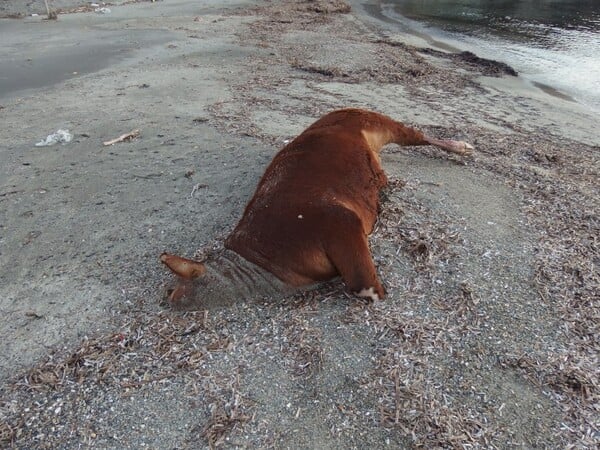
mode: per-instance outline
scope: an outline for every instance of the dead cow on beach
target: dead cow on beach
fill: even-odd
[[[160,258],[179,278],[176,287],[169,292],[169,302],[173,307],[186,309],[201,308],[209,304],[229,303],[233,300],[278,294],[286,294],[341,275],[349,291],[356,295],[377,300],[384,296],[384,290],[378,277],[368,244],[368,239],[377,219],[379,204],[379,192],[388,182],[382,167],[379,152],[385,144],[412,145],[433,145],[451,153],[470,155],[473,147],[464,142],[431,138],[384,115],[360,109],[344,109],[329,113],[314,123],[279,152],[267,168],[238,225],[225,241],[225,249],[202,262],[194,261],[165,253]]]

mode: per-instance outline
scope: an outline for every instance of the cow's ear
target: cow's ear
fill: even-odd
[[[206,271],[206,266],[202,263],[177,256],[164,253],[160,255],[160,260],[176,275],[187,280],[192,280],[202,276]]]

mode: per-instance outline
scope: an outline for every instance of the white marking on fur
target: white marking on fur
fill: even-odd
[[[298,219],[303,219],[303,215],[298,215]]]
[[[371,287],[367,289],[363,289],[359,292],[357,292],[354,294],[360,297],[366,297],[370,298],[375,301],[376,301],[380,300],[379,295],[375,292],[373,287]]]

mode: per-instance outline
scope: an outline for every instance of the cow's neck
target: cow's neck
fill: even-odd
[[[210,279],[211,290],[216,302],[224,305],[228,303],[243,300],[256,299],[262,297],[279,297],[293,293],[296,289],[284,283],[272,274],[258,266],[246,260],[236,253],[227,249],[223,249],[210,256],[205,263],[207,271],[205,277]]]

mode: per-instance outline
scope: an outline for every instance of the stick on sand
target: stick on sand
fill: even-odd
[[[132,139],[140,135],[140,131],[139,129],[135,129],[128,133],[122,135],[114,139],[107,141],[103,142],[104,147],[105,146],[109,146],[119,142],[121,142]]]

